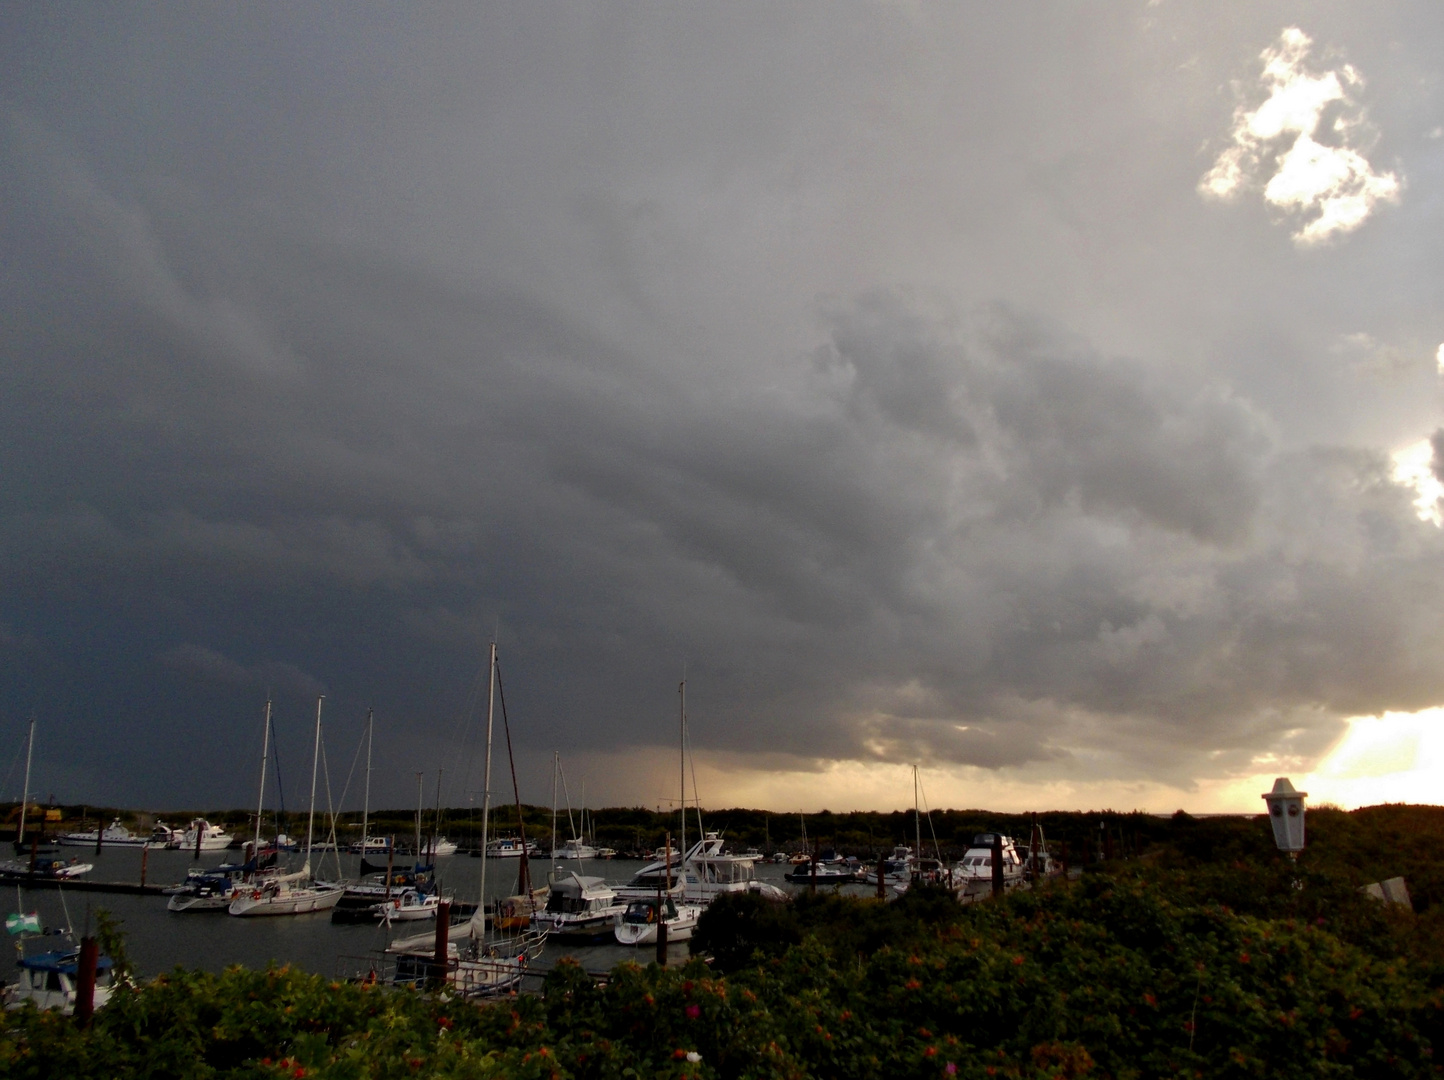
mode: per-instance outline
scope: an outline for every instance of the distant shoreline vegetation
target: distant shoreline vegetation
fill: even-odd
[[[927,855],[936,848],[946,857],[959,857],[977,833],[996,832],[1026,838],[1036,820],[1051,849],[1077,864],[1102,855],[1138,853],[1167,839],[1174,816],[1140,811],[1052,811],[1035,814],[946,809],[922,816],[922,842]],[[706,829],[720,830],[732,850],[754,847],[767,853],[802,850],[804,824],[809,848],[818,845],[861,856],[885,854],[897,843],[915,844],[918,830],[913,811],[822,811],[804,815],[740,808],[701,810]],[[137,831],[147,831],[158,818],[174,823],[202,817],[244,839],[254,830],[255,810],[208,808],[157,812],[70,804],[43,807],[60,813],[45,826],[50,833],[78,830],[83,822],[108,824],[115,819]],[[588,827],[598,844],[623,852],[649,852],[662,844],[667,833],[678,831],[678,812],[635,807],[614,807],[587,811]],[[439,817],[433,807],[422,809],[423,835],[435,829],[468,848],[480,839],[480,810],[476,807],[442,807]],[[394,835],[401,841],[415,833],[416,809],[370,810],[368,830],[374,836]],[[547,848],[551,837],[551,806],[522,806],[527,837]],[[489,811],[492,836],[517,832],[516,806],[502,803]],[[304,825],[304,812],[266,810],[267,831]],[[360,839],[361,811],[337,814],[338,836],[344,840]],[[13,834],[19,803],[0,803],[0,838]],[[1249,819],[1258,815],[1198,815],[1195,820]],[[571,836],[563,809],[558,828],[558,843]],[[688,809],[688,830],[696,826],[696,810]]]
[[[712,905],[693,939],[694,958],[683,969],[624,963],[601,986],[576,964],[558,964],[541,994],[476,1005],[438,995],[339,983],[288,968],[208,974],[180,970],[116,994],[87,1031],[68,1019],[27,1009],[6,1015],[0,1043],[0,1075],[29,1078],[288,1077],[681,1078],[843,1077],[873,1080],[1020,1077],[1438,1077],[1444,1037],[1444,807],[1397,807],[1310,812],[1311,845],[1296,864],[1274,851],[1266,823],[1250,819],[1169,818],[1165,835],[1134,856],[1093,864],[1079,879],[964,907],[940,890],[918,887],[893,903],[821,893],[778,904],[747,895]],[[1368,897],[1359,886],[1402,874],[1409,881],[1413,910]]]

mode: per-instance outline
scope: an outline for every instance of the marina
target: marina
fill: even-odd
[[[124,933],[128,957],[141,977],[150,978],[178,966],[217,972],[236,964],[255,969],[288,964],[329,977],[356,974],[358,959],[383,952],[392,941],[416,934],[417,923],[397,922],[394,929],[370,919],[363,923],[332,922],[327,912],[274,919],[233,918],[223,911],[183,914],[168,911],[162,887],[181,882],[196,864],[191,853],[183,851],[149,851],[146,886],[138,885],[142,850],[117,848],[92,856],[94,881],[24,883],[12,880],[0,884],[0,912],[37,911],[45,927],[74,927],[77,936],[95,923],[95,912],[103,908],[115,917]],[[545,970],[563,956],[575,956],[589,970],[603,973],[624,960],[651,961],[651,951],[620,945],[608,935],[594,944],[549,940],[532,974]],[[475,901],[480,884],[482,859],[451,859],[439,866],[439,887],[462,904]],[[516,892],[516,859],[487,859],[487,904],[495,904]],[[581,863],[581,874],[605,878],[613,887],[624,885],[648,864],[642,860],[615,860]],[[755,869],[758,880],[794,893],[807,887],[788,886],[783,879],[784,866],[760,862]],[[342,873],[351,878],[359,877],[360,857],[341,853]],[[688,954],[685,940],[668,946],[669,963],[681,963]],[[10,983],[17,977],[13,961],[7,961],[0,977]],[[864,886],[842,886],[846,891],[869,896],[874,890]],[[540,984],[529,975],[522,988],[533,989]],[[538,878],[546,874],[545,863],[534,866]],[[328,868],[335,856],[326,854]]]

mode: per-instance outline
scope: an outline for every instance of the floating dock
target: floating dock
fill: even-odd
[[[81,878],[60,878],[38,875],[0,873],[0,885],[7,886],[16,885],[22,888],[49,889],[63,888],[68,891],[85,892],[99,892],[136,895],[162,895],[163,886],[159,884],[142,884],[135,882],[108,882],[88,880]]]

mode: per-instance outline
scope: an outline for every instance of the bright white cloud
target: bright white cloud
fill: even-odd
[[[1414,505],[1421,520],[1429,521],[1438,526],[1444,518],[1441,514],[1440,501],[1444,496],[1444,486],[1435,474],[1433,467],[1433,447],[1430,440],[1425,439],[1395,451],[1392,456],[1393,464],[1392,478],[1395,482],[1413,489],[1416,494]]]
[[[1444,373],[1444,343],[1441,343],[1436,352],[1436,362],[1438,369],[1441,373]]]
[[[1351,98],[1351,91],[1363,87],[1363,78],[1350,64],[1316,75],[1305,68],[1312,40],[1298,28],[1288,28],[1275,45],[1263,51],[1260,83],[1268,98],[1251,110],[1242,105],[1235,111],[1231,145],[1223,151],[1198,185],[1202,195],[1225,200],[1261,184],[1264,200],[1302,220],[1293,237],[1301,245],[1314,244],[1357,229],[1380,202],[1396,201],[1402,186],[1395,172],[1379,173],[1349,141],[1366,127],[1363,109]]]

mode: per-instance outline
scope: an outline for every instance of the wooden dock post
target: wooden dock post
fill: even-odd
[[[98,952],[97,944],[94,938],[87,936],[81,939],[78,962],[76,997],[74,1012],[75,1019],[81,1027],[89,1026],[93,1013],[94,997]]]

